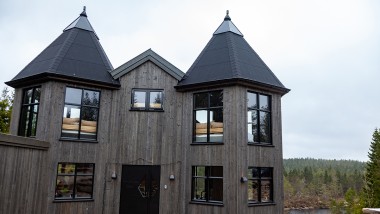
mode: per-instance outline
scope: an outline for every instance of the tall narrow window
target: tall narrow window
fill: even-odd
[[[91,199],[93,195],[94,168],[94,163],[58,163],[57,175],[55,193],[55,199],[58,200],[67,199],[65,200],[70,200]]]
[[[196,201],[214,203],[223,203],[223,166],[192,166],[192,201]]]
[[[41,87],[35,87],[28,89],[24,90],[23,94],[23,98],[21,110],[20,124],[19,127],[18,135],[22,136],[31,137],[35,137],[36,133],[37,126],[37,122],[39,106],[41,90]]]
[[[134,110],[139,110],[152,111],[163,110],[163,90],[147,89],[134,89],[132,92],[132,105],[131,109]]]
[[[247,109],[248,133],[248,143],[257,144],[271,144],[271,107],[270,105],[271,101],[269,96],[251,92],[247,92],[247,103],[248,111]]]
[[[211,91],[213,92],[198,93],[194,95],[194,132],[193,143],[223,143],[223,132],[224,128],[223,121],[223,91]]]
[[[97,140],[97,125],[99,108],[99,104],[100,92],[98,91],[66,87],[65,105],[63,115],[62,131],[61,136],[62,138],[66,138],[82,140]]]
[[[273,168],[269,167],[249,167],[248,170],[248,202],[253,204],[260,203],[268,203],[273,202]]]

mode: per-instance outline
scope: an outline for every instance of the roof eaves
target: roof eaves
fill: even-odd
[[[283,95],[284,95],[290,91],[290,89],[284,87],[280,87],[260,82],[255,81],[248,79],[238,78],[235,78],[231,79],[227,79],[208,82],[204,82],[185,85],[178,85],[174,87],[178,90],[182,92],[198,90],[206,88],[221,87],[232,86],[237,85],[241,85],[249,87],[254,88],[260,89]]]
[[[48,73],[44,72],[46,73],[41,73],[37,75],[16,80],[12,80],[7,82],[5,82],[5,84],[14,88],[22,87],[35,84],[39,84],[50,80],[54,80],[73,83],[86,85],[98,87],[103,88],[113,89],[117,89],[120,88],[120,83],[116,81],[113,83],[87,79],[75,77],[75,78],[71,77],[67,77],[67,76],[54,73]]]

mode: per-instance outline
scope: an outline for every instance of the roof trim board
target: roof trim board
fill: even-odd
[[[148,49],[148,50],[144,52],[132,59],[115,69],[115,70],[111,71],[111,75],[112,75],[114,79],[120,78],[122,76],[128,73],[139,66],[143,64],[147,61],[151,61],[154,63],[170,75],[179,81],[185,74],[180,70],[169,62],[150,49]]]

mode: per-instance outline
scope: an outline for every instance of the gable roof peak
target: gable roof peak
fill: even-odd
[[[86,9],[86,5],[85,7],[84,5],[83,10],[79,17],[76,19],[68,26],[63,30],[64,32],[74,28],[77,28],[88,31],[92,32],[96,35],[97,39],[98,37],[95,32],[87,18]]]
[[[178,81],[182,79],[185,74],[180,70],[165,59],[156,53],[151,49],[149,49],[144,52],[127,62],[112,71],[111,72],[111,76],[112,75],[114,79],[120,78],[122,76],[130,72],[141,65],[148,61],[150,61],[157,65],[159,67],[173,77],[178,80]]]
[[[227,10],[226,13],[226,15],[223,22],[222,23],[214,33],[213,35],[221,34],[227,32],[231,32],[241,36],[243,36],[243,35],[234,24],[233,24],[229,15],[229,10]]]

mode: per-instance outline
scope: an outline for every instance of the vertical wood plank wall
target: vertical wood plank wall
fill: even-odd
[[[272,96],[272,127],[273,147],[252,146],[247,144],[247,90],[263,92],[254,88],[239,86],[233,86],[215,89],[223,89],[224,110],[224,145],[192,145],[193,122],[193,93],[200,91],[184,92],[177,92],[174,87],[178,81],[149,60],[120,78],[121,88],[117,90],[101,89],[52,81],[42,84],[40,105],[36,139],[50,143],[52,147],[47,151],[49,160],[42,165],[46,168],[45,179],[47,201],[41,200],[41,210],[51,213],[119,213],[122,165],[161,165],[160,206],[160,213],[203,214],[214,213],[218,214],[237,213],[283,213],[282,160],[281,109],[281,95],[265,92]],[[65,91],[65,86],[101,90],[101,99],[98,123],[98,143],[92,143],[60,140]],[[85,202],[54,202],[55,182],[58,162],[95,163],[94,192],[93,201]],[[198,165],[223,166],[223,206],[214,206],[189,203],[191,199],[191,167]],[[248,207],[248,183],[241,183],[240,178],[247,175],[249,166],[266,167],[274,167],[274,205]],[[164,89],[164,112],[131,111],[131,96],[133,88],[154,89]],[[17,134],[22,93],[22,89],[17,89],[12,117],[11,134]],[[113,172],[117,173],[118,179],[110,179]],[[174,181],[169,180],[170,175],[176,176]],[[16,156],[21,160],[26,160]],[[164,189],[165,184],[168,188]]]
[[[181,180],[180,175],[183,165],[181,131],[182,119],[181,115],[182,111],[181,93],[176,92],[174,87],[178,81],[153,63],[148,61],[120,78],[121,89],[113,92],[113,103],[111,111],[109,141],[110,142],[109,157],[110,162],[121,176],[121,165],[161,165],[160,206],[160,213],[179,213],[180,195],[179,189]],[[164,89],[163,112],[141,111],[131,111],[131,99],[132,89],[136,88],[145,89]],[[120,181],[118,178],[116,188],[113,193],[109,192],[106,199],[106,210],[112,210],[113,213],[119,213]],[[168,177],[172,174],[176,177],[175,181],[170,181]],[[112,182],[107,182],[107,189],[113,185]],[[162,188],[165,184],[169,187],[166,189]],[[113,200],[117,203],[112,204]]]
[[[0,134],[0,213],[27,213],[34,214],[47,213],[46,206],[46,199],[47,189],[43,187],[48,181],[46,174],[48,159],[48,155],[49,143],[35,140],[31,140],[15,136],[6,135]]]
[[[185,150],[183,159],[185,168],[182,173],[184,184],[183,188],[185,193],[182,197],[183,206],[180,213],[196,214],[219,213],[223,214],[232,213],[283,213],[282,159],[281,117],[280,95],[264,92],[272,96],[272,123],[273,147],[252,146],[247,144],[247,99],[246,95],[248,90],[265,93],[262,91],[240,86],[231,86],[233,87],[217,88],[223,90],[224,138],[224,145],[191,145],[192,141],[192,114],[193,92],[188,92],[183,95],[183,101],[184,105],[183,112],[183,146]],[[197,165],[223,166],[223,180],[224,184],[223,189],[223,207],[197,204],[190,204],[191,198],[191,167]],[[247,175],[249,166],[264,167],[273,167],[274,171],[274,199],[275,205],[257,206],[248,207],[248,183],[241,183],[240,178]],[[186,102],[191,105],[185,105]]]

